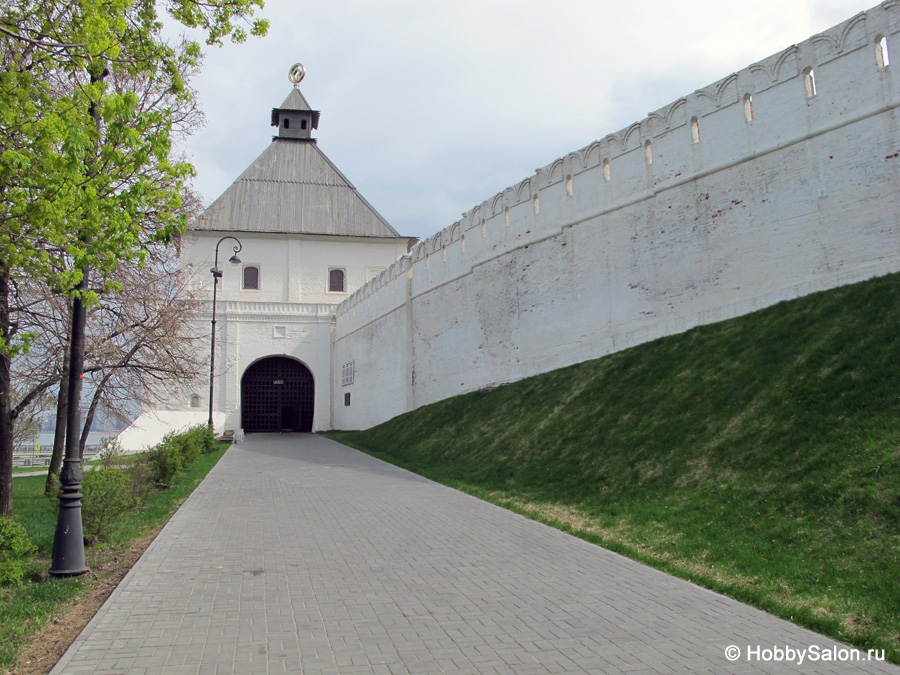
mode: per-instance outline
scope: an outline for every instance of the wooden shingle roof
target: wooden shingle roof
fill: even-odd
[[[303,140],[275,137],[270,145],[204,213],[193,228],[198,230],[306,234],[399,238],[399,234],[359,193],[350,181],[340,172],[311,139]],[[308,104],[296,88],[282,105],[282,110],[309,108]]]

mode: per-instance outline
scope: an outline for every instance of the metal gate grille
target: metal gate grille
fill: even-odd
[[[312,374],[302,363],[286,357],[270,357],[253,364],[244,374],[241,385],[242,413],[242,425],[245,433],[293,431],[311,432],[314,407],[314,384]]]

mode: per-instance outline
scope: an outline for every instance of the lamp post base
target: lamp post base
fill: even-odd
[[[82,473],[80,459],[65,459],[60,478],[63,490],[59,498],[59,512],[54,541],[51,569],[49,571],[50,576],[57,578],[80,576],[88,571],[85,560],[81,510],[83,496],[80,492]]]

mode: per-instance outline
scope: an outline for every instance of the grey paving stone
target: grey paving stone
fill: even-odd
[[[54,669],[53,673],[198,673],[218,675],[258,673],[351,674],[471,673],[524,675],[554,673],[899,673],[900,669],[880,663],[773,663],[746,659],[747,646],[834,647],[832,641],[529,520],[431,482],[315,435],[254,436],[232,449],[182,507]],[[724,656],[728,645],[738,645],[742,655],[733,663]]]

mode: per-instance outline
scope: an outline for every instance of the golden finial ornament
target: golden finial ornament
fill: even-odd
[[[290,68],[288,78],[289,76],[289,81],[293,83],[295,89],[299,89],[299,84],[303,79],[306,73],[305,67],[300,63],[296,63]]]

